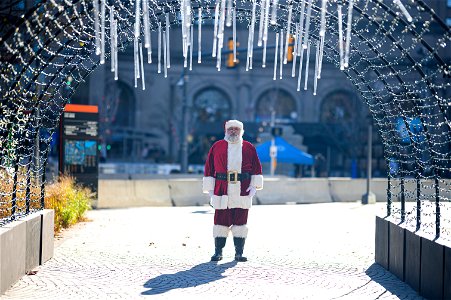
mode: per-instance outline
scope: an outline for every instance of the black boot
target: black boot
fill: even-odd
[[[218,261],[222,260],[223,256],[222,255],[222,250],[224,247],[226,243],[226,237],[216,237],[215,240],[215,254],[211,257],[211,261]]]
[[[242,255],[243,253],[244,246],[245,242],[245,238],[234,237],[234,242],[236,254],[235,252],[235,260],[239,262],[246,262],[247,260],[247,258]]]

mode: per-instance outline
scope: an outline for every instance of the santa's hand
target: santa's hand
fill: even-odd
[[[208,193],[211,199],[213,197],[214,193],[214,192],[215,191],[211,190],[209,191],[208,192]]]
[[[249,192],[249,196],[252,197],[256,194],[256,188],[252,186],[249,186],[246,191],[247,192]]]

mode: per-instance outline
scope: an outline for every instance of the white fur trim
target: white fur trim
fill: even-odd
[[[230,230],[229,227],[220,225],[214,225],[213,228],[213,237],[226,237],[227,239]]]
[[[210,202],[211,206],[215,209],[227,209],[228,201],[228,196],[226,195],[219,196],[215,195],[213,195],[210,200]]]
[[[256,190],[262,190],[263,188],[263,176],[261,175],[252,175],[251,177],[251,181],[250,185],[256,188]]]
[[[242,141],[239,143],[228,143],[227,154],[227,165],[228,171],[236,171],[241,174],[242,156]]]
[[[243,123],[237,120],[230,120],[225,123],[225,127],[226,131],[229,127],[238,127],[243,131],[244,128]]]
[[[229,208],[238,208],[249,209],[252,205],[252,197],[246,196],[239,196],[237,197],[229,198],[228,205]]]
[[[230,198],[228,195],[219,196],[213,195],[213,197],[211,197],[210,202],[211,206],[215,209],[239,208],[248,209],[252,206],[252,198],[248,196],[238,196]]]
[[[203,181],[202,188],[203,193],[208,193],[209,191],[213,191],[215,187],[215,178],[213,177],[207,176],[209,177],[203,177]]]
[[[246,238],[247,238],[248,233],[248,229],[247,225],[233,225],[231,228],[232,233],[233,237]]]
[[[226,195],[220,196],[213,195],[213,197],[211,197],[210,202],[211,206],[215,209],[239,208],[243,208],[247,209],[251,208],[252,204],[252,198],[248,196],[246,196],[230,197]]]

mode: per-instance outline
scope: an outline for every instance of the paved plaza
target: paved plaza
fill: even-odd
[[[209,262],[213,249],[212,225],[214,211],[208,206],[186,207],[150,207],[125,209],[93,210],[88,213],[89,222],[82,223],[64,232],[55,241],[55,253],[53,258],[38,268],[36,275],[26,275],[3,295],[2,299],[136,299],[144,298],[159,299],[390,299],[422,299],[415,291],[374,262],[375,215],[384,215],[385,203],[364,206],[358,203],[330,203],[320,204],[256,206],[251,208],[248,224],[249,232],[244,253],[250,261],[240,264],[233,260],[234,253],[232,236],[228,238],[224,253],[224,259],[218,263]]]

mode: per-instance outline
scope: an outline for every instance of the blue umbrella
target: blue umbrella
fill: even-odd
[[[275,137],[275,145],[277,148],[277,163],[289,163],[307,165],[314,165],[314,160],[313,156],[309,154],[304,152],[288,143],[287,141],[280,137]],[[257,153],[261,162],[271,162],[270,151],[271,141],[268,141],[256,147]]]

